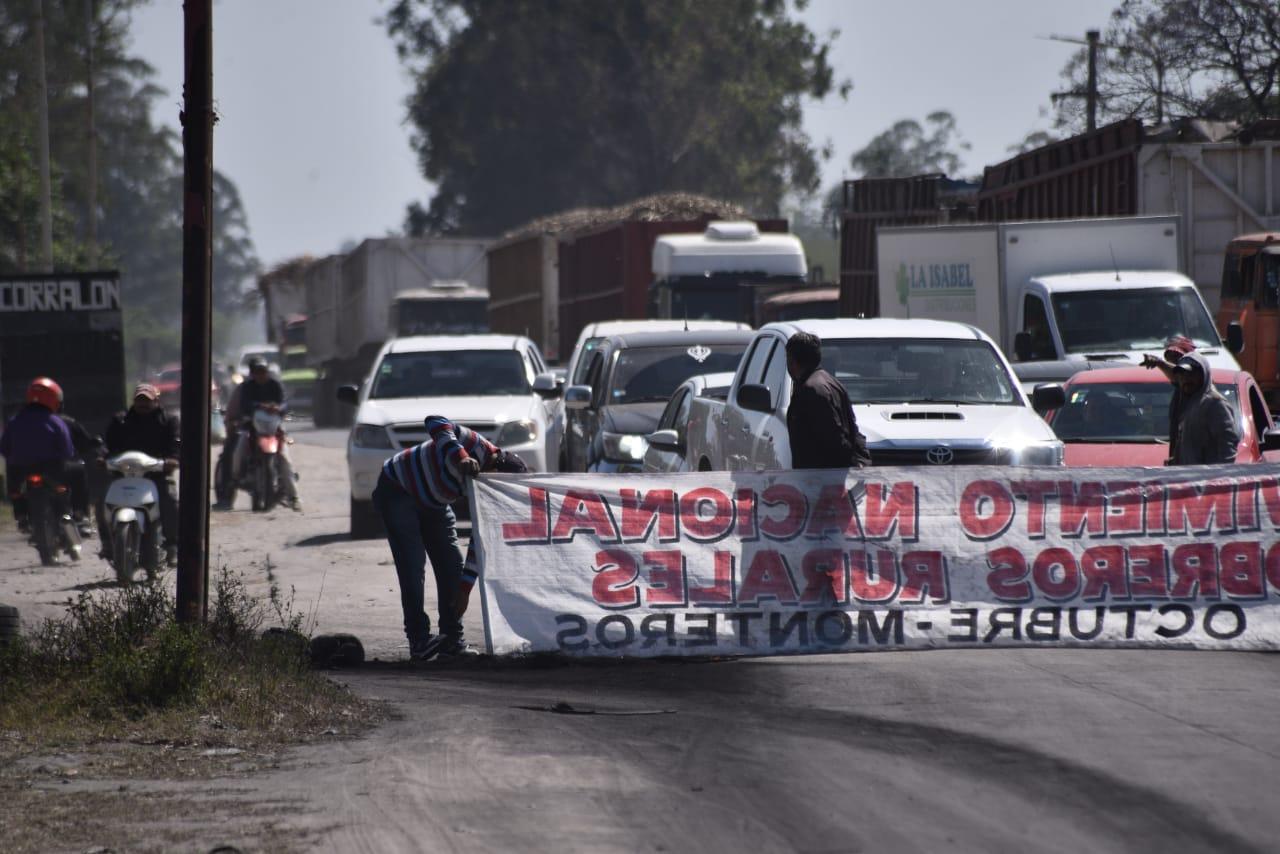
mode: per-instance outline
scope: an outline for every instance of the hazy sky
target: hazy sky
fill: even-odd
[[[397,62],[391,42],[376,20],[387,8],[386,0],[221,0],[214,5],[214,93],[220,115],[214,142],[215,165],[238,184],[260,259],[268,266],[301,253],[321,255],[337,251],[345,241],[383,235],[400,227],[407,202],[430,194],[410,148],[403,104],[411,84]],[[1073,47],[1036,38],[1054,33],[1081,36],[1087,28],[1104,26],[1116,0],[815,0],[801,16],[816,33],[841,30],[831,58],[839,76],[853,79],[853,90],[845,102],[833,97],[806,107],[806,129],[817,144],[831,141],[835,156],[824,166],[824,185],[831,186],[847,175],[849,155],[901,117],[921,118],[935,109],[951,109],[971,149],[964,157],[965,175],[1007,157],[1007,148],[1033,129],[1048,127],[1048,93],[1060,87],[1059,73]],[[182,87],[182,13],[180,0],[157,0],[134,14],[134,50],[157,68],[157,83],[170,93],[158,103],[157,120],[176,127]]]

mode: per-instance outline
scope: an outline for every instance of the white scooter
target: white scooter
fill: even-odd
[[[129,451],[107,459],[107,470],[123,475],[110,483],[105,498],[110,540],[106,551],[120,584],[130,584],[139,565],[145,570],[149,578],[154,578],[160,564],[160,499],[158,487],[145,475],[164,472],[164,462],[139,451]]]

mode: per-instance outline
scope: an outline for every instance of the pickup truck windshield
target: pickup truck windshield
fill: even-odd
[[[512,350],[448,351],[392,353],[386,355],[378,367],[370,394],[371,399],[422,397],[508,395],[526,395],[531,393],[531,379],[521,355]]]
[[[681,383],[693,376],[735,371],[746,347],[746,342],[729,344],[634,348],[621,349],[614,369],[607,404],[623,404],[650,401],[667,401]]]
[[[1170,336],[1185,335],[1201,348],[1222,345],[1212,321],[1195,291],[1185,287],[1055,293],[1051,298],[1066,353],[1108,353],[1141,350],[1158,351]]]
[[[924,402],[984,405],[997,404],[1021,405],[1022,401],[1016,392],[1013,381],[989,343],[978,340],[922,339],[852,339],[848,340],[823,340],[822,345],[822,367],[844,384],[854,404]]]
[[[1067,405],[1051,415],[1050,424],[1063,442],[1114,443],[1167,443],[1169,436],[1169,410],[1171,386],[1165,382],[1142,383],[1088,383],[1069,388]],[[1235,406],[1237,394],[1234,384],[1215,383],[1216,388]]]

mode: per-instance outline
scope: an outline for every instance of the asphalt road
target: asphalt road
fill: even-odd
[[[274,582],[321,631],[354,631],[377,662],[334,675],[361,693],[392,701],[398,715],[365,739],[299,748],[281,769],[200,789],[210,796],[288,803],[284,825],[318,834],[320,849],[338,851],[862,851],[866,850],[1269,851],[1280,845],[1280,810],[1275,809],[1280,757],[1280,657],[1274,654],[1104,650],[1009,650],[902,652],[726,661],[537,664],[408,665],[393,570],[385,542],[346,540],[346,473],[340,432],[298,430],[294,452],[306,511],[254,515],[243,509],[215,516],[211,535],[217,559],[262,591]],[[50,571],[36,567],[35,553],[9,530],[0,535],[0,601],[21,606],[25,618],[56,612],[67,594],[110,585],[108,567],[95,559]],[[546,711],[562,702],[587,715]]]

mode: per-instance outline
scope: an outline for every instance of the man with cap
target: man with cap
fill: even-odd
[[[180,452],[179,422],[176,416],[171,417],[159,404],[159,391],[153,384],[143,382],[135,387],[131,408],[115,416],[107,427],[104,443],[107,456],[114,456],[127,451],[139,451],[165,462],[165,472],[147,475],[155,483],[160,497],[161,524],[167,565],[175,565],[178,522],[178,509],[176,485],[171,474],[178,468]],[[107,532],[104,528],[101,534],[105,549]]]
[[[249,378],[236,387],[226,408],[227,437],[218,461],[222,486],[217,497],[216,509],[230,509],[234,492],[233,480],[241,471],[243,463],[243,449],[240,441],[241,423],[252,417],[256,408],[265,405],[278,407],[282,413],[286,410],[284,385],[271,375],[267,363],[261,356],[254,356],[249,363]],[[287,504],[295,510],[301,511],[287,442],[280,445],[280,486]]]
[[[1170,400],[1168,417],[1169,423],[1169,455],[1167,463],[1171,463],[1176,460],[1180,417],[1183,400],[1180,388],[1175,376],[1175,366],[1182,357],[1196,350],[1195,343],[1183,335],[1177,335],[1167,339],[1162,358],[1151,354],[1144,354],[1141,365],[1149,369],[1158,367],[1174,387]]]
[[[1240,435],[1235,409],[1215,387],[1211,379],[1211,370],[1206,358],[1196,351],[1181,357],[1174,367],[1173,374],[1181,396],[1176,455],[1171,458],[1174,465],[1227,464],[1235,462]]]

